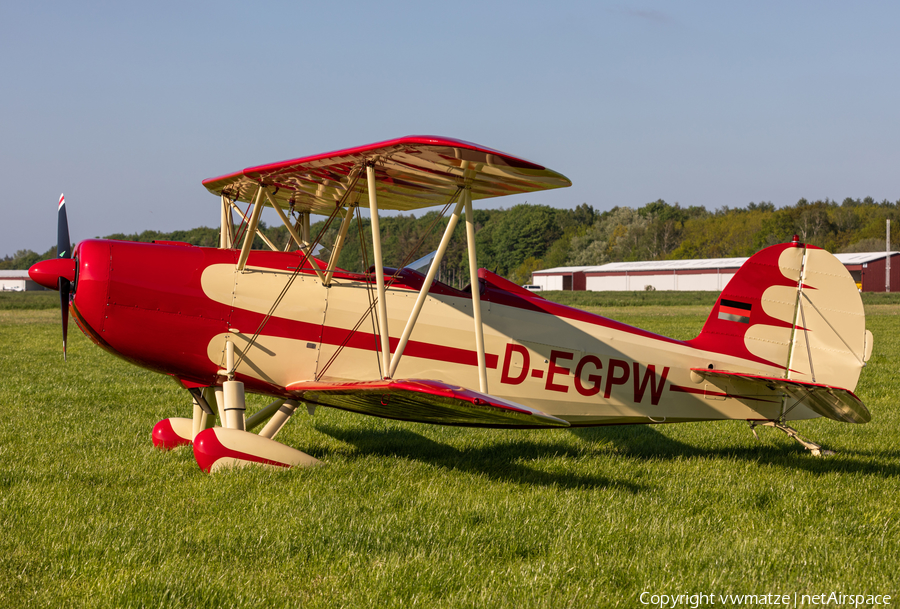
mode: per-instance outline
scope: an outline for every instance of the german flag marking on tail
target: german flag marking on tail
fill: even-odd
[[[748,324],[752,307],[750,303],[724,299],[721,299],[719,304],[718,319]]]

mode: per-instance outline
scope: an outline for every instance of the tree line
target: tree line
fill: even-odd
[[[684,207],[658,200],[637,208],[617,207],[600,213],[586,203],[569,210],[540,205],[521,204],[507,209],[475,209],[474,216],[479,265],[520,284],[530,282],[533,270],[563,266],[595,265],[623,261],[710,258],[749,256],[763,247],[790,240],[795,233],[801,240],[834,252],[884,251],[885,220],[900,221],[900,201],[846,198],[840,203],[828,199],[811,202],[801,198],[795,205],[777,208],[770,202],[752,203],[742,208],[722,207],[712,211],[696,206]],[[436,210],[420,215],[399,215],[380,218],[382,246],[385,266],[400,267],[436,249],[449,219]],[[370,219],[357,216],[351,222],[338,265],[346,270],[362,272],[373,263]],[[469,273],[464,219],[457,225],[439,272],[439,279],[458,288],[468,284]],[[201,227],[165,233],[151,230],[133,234],[116,233],[105,238],[144,242],[181,241],[200,246],[218,246],[218,228]],[[56,257],[55,245],[42,254],[24,249],[0,260],[0,269],[26,269],[39,260]],[[337,237],[340,219],[335,218],[319,238],[320,256],[326,258]],[[261,229],[277,248],[284,248],[289,236],[285,227],[261,225]],[[311,235],[318,235],[328,222],[322,219],[311,226]],[[898,249],[900,230],[898,225],[892,237],[892,249]],[[267,248],[262,239],[256,237],[253,248]]]

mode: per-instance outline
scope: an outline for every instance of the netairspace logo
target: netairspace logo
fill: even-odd
[[[639,596],[640,604],[666,609],[698,609],[702,607],[719,605],[724,607],[747,606],[775,606],[790,607],[813,606],[863,607],[871,607],[891,605],[891,595],[874,594],[845,594],[836,592],[816,594],[726,594],[679,594],[675,595],[644,592]]]

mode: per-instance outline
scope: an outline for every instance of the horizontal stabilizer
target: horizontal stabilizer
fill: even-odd
[[[568,422],[523,405],[433,380],[408,379],[334,383],[312,382],[300,382],[289,385],[287,389],[299,400],[308,403],[332,407],[386,418],[447,425],[494,427],[569,427]]]
[[[804,406],[824,417],[841,422],[856,423],[868,423],[871,419],[871,414],[858,397],[851,391],[837,387],[795,380],[718,370],[711,370],[695,367],[692,371],[702,377],[709,379],[737,378],[762,385],[771,390],[783,392]]]

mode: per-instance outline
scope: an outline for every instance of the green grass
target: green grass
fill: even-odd
[[[277,472],[249,469],[210,476],[199,472],[189,448],[163,453],[152,448],[149,430],[160,419],[189,413],[187,394],[168,379],[130,365],[98,349],[72,327],[68,363],[63,364],[57,315],[54,311],[0,311],[0,396],[0,606],[10,607],[636,607],[640,593],[874,593],[899,595],[897,543],[900,538],[900,437],[897,407],[900,323],[895,305],[869,306],[868,324],[876,339],[875,353],[857,390],[874,414],[871,424],[855,426],[821,420],[797,423],[802,434],[839,452],[826,459],[811,457],[780,432],[764,429],[759,442],[738,422],[537,431],[459,429],[386,421],[321,408],[314,417],[298,414],[278,438],[328,463],[324,467]],[[695,336],[709,308],[693,306],[616,309],[617,319],[681,338]]]
[[[680,306],[701,305],[710,308],[714,305],[720,292],[700,291],[634,291],[630,292],[614,291],[597,292],[581,291],[545,291],[538,294],[554,302],[580,308],[589,307],[629,307],[652,306]],[[900,292],[883,293],[875,292],[866,292],[862,294],[863,304],[900,304]]]
[[[718,297],[719,292],[688,292],[662,291],[648,292],[644,291],[628,292],[546,291],[539,294],[554,302],[582,308],[587,307],[685,306],[704,306],[711,309]],[[54,291],[36,291],[32,292],[0,292],[0,310],[43,309],[55,309],[59,307],[59,294]],[[900,304],[900,291],[891,293],[862,293],[864,304]]]
[[[892,292],[888,293],[882,292],[863,292],[861,294],[864,305],[885,304],[900,304],[900,292]]]
[[[544,291],[537,294],[554,302],[580,308],[589,307],[622,307],[703,305],[711,308],[718,298],[719,292],[685,291],[634,291],[630,292],[616,291],[595,292],[589,291]]]
[[[0,294],[0,311],[5,310],[30,310],[59,309],[60,305],[60,294],[56,291],[30,291],[22,292],[2,291]]]

